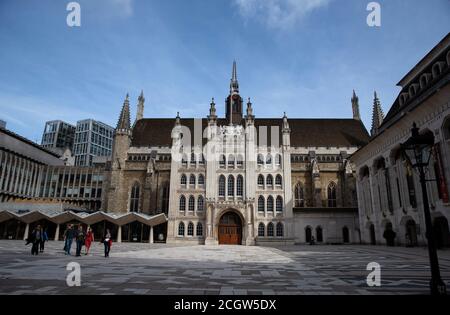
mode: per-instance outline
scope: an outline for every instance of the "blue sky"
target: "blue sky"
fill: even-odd
[[[352,116],[350,99],[354,88],[360,99],[361,113],[366,127],[370,130],[373,91],[377,89],[385,114],[399,92],[397,83],[450,29],[450,0],[381,0],[381,28],[369,28],[366,23],[368,0],[88,0],[81,0],[81,28],[69,28],[66,24],[68,0],[0,0],[0,119],[7,120],[8,128],[35,141],[40,141],[45,121],[59,119],[74,123],[79,119],[94,118],[115,126],[125,94],[130,93],[133,117],[139,93],[143,88],[146,98],[145,117],[175,117],[178,110],[182,117],[203,117],[207,115],[211,97],[215,97],[219,115],[224,114],[224,100],[228,93],[233,58],[237,60],[241,94],[244,98],[251,97],[256,117],[282,117],[285,110],[290,118],[348,118]]]

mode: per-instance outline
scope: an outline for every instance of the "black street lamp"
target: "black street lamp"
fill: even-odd
[[[446,288],[445,284],[441,279],[437,252],[434,237],[428,198],[426,186],[425,170],[428,166],[432,153],[434,142],[434,137],[432,133],[420,135],[416,123],[413,123],[412,136],[404,143],[401,146],[403,152],[406,160],[412,167],[418,170],[420,176],[420,180],[423,198],[424,213],[426,228],[426,233],[432,278],[430,284],[432,295],[446,295]]]

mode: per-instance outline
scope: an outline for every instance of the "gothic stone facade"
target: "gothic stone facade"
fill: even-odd
[[[402,155],[400,147],[411,135],[411,129],[415,121],[421,133],[429,133],[434,136],[435,143],[427,174],[427,189],[433,223],[434,236],[439,247],[450,246],[449,226],[450,212],[449,195],[450,159],[450,35],[448,35],[425,56],[399,83],[402,89],[385,119],[375,104],[374,109],[374,124],[370,143],[353,155],[352,160],[356,163],[358,175],[357,182],[362,242],[374,244],[386,244],[385,233],[389,229],[396,233],[394,244],[414,246],[426,244],[425,225],[421,187],[418,174],[409,167]]]
[[[178,114],[175,119],[143,119],[144,95],[139,96],[136,121],[131,125],[128,95],[123,105],[115,135],[112,161],[106,177],[106,199],[102,207],[109,212],[138,212],[150,214],[166,213],[168,219],[166,236],[169,243],[227,244],[304,243],[314,237],[317,242],[330,243],[359,242],[359,230],[354,168],[349,159],[354,152],[368,142],[369,136],[359,117],[358,101],[355,94],[352,102],[354,115],[353,119],[288,119],[285,113],[284,118],[264,119],[254,118],[252,103],[248,100],[245,117],[234,63],[229,95],[225,102],[225,117],[217,117],[214,99],[211,103],[208,116],[203,119],[181,119]]]

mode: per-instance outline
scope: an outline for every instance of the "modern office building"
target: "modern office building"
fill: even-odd
[[[75,157],[75,166],[92,166],[94,157],[98,156],[105,157],[110,157],[112,152],[112,147],[114,132],[114,128],[99,121],[91,119],[85,119],[77,122],[75,137],[75,139],[72,152]]]
[[[41,143],[42,147],[49,149],[61,155],[67,148],[72,149],[74,141],[75,131],[75,126],[63,121],[59,120],[55,120],[46,122],[45,127],[43,134]]]

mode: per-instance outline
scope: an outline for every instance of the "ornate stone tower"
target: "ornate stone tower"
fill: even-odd
[[[359,99],[355,92],[355,90],[353,90],[353,95],[351,100],[352,106],[353,115],[353,119],[357,120],[361,120],[359,106]]]
[[[232,76],[230,84],[230,94],[226,100],[226,118],[229,125],[238,125],[242,123],[243,114],[242,107],[243,101],[239,93],[239,84],[237,78],[237,72],[236,61],[234,61],[233,64]]]
[[[124,185],[123,180],[123,175],[128,151],[130,147],[131,128],[130,123],[130,112],[129,95],[127,94],[119,117],[113,141],[112,160],[112,165],[109,190],[106,192],[108,195],[108,211],[115,212],[126,212],[128,208],[127,205],[128,198],[127,185]]]
[[[377,93],[375,90],[374,95],[373,112],[372,121],[371,136],[373,137],[377,135],[378,133],[379,128],[383,122],[384,118],[384,115],[381,106],[380,100],[378,98]]]

